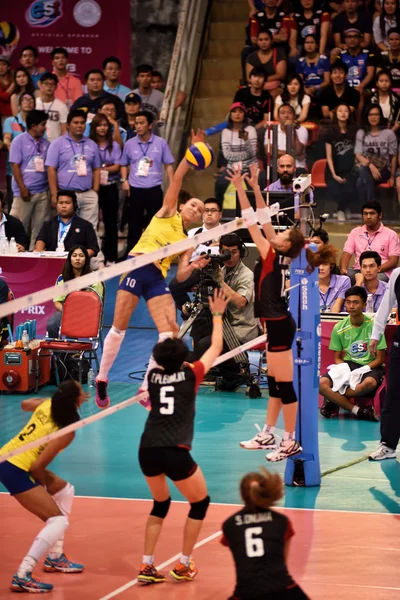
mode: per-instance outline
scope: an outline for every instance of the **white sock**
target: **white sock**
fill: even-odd
[[[190,562],[190,556],[187,556],[182,554],[180,558],[180,563],[188,567]]]
[[[125,336],[126,330],[122,331],[112,326],[105,339],[99,373],[98,374],[98,379],[102,381],[107,381],[109,372],[119,352],[123,340]]]
[[[52,495],[53,498],[63,514],[68,517],[71,513],[73,500],[74,498],[75,489],[73,485],[67,482],[67,484],[58,492]],[[64,543],[64,536],[58,540],[50,550],[48,554],[51,559],[56,559],[60,557],[63,553]]]
[[[263,432],[269,433],[270,434],[274,434],[275,430],[275,427],[267,424],[265,424],[263,428]]]
[[[154,559],[153,555],[143,555],[142,562],[142,563],[147,565],[151,565],[154,563]]]
[[[60,558],[63,553],[64,545],[64,537],[63,537],[56,541],[56,542],[49,551],[48,554],[49,557],[54,560]]]
[[[143,382],[140,386],[141,391],[142,390],[148,390],[148,375],[151,370],[158,367],[159,366],[152,355],[151,354],[149,361],[146,373],[145,374]],[[167,332],[159,333],[158,343],[173,337],[173,333],[171,331]]]
[[[25,577],[27,573],[31,572],[38,561],[55,543],[59,539],[63,538],[65,532],[69,524],[67,517],[63,516],[56,516],[48,519],[44,528],[39,533],[21,564],[17,572],[19,577]]]
[[[295,432],[286,432],[285,430],[284,435],[284,441],[291,441],[295,439]]]
[[[355,405],[354,405],[351,411],[354,415],[358,415],[357,414],[359,410],[359,406]]]

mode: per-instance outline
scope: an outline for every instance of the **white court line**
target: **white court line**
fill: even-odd
[[[379,586],[373,585],[351,584],[344,583],[326,582],[325,580],[319,581],[312,581],[304,578],[301,582],[302,584],[319,585],[323,585],[324,587],[328,586],[347,587],[356,588],[384,590],[392,590],[396,591],[400,589],[399,587]]]
[[[99,600],[108,600],[116,596],[137,584],[139,580],[135,579],[131,581],[103,597]],[[218,537],[222,535],[222,531],[218,531],[213,534],[195,544],[194,550],[204,545]],[[157,566],[157,569],[160,570],[168,566],[179,559],[182,553],[179,553],[174,556],[166,561]]]

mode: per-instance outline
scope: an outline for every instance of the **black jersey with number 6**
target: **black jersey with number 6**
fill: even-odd
[[[256,263],[254,271],[255,291],[255,300],[254,313],[257,318],[276,319],[283,319],[289,315],[287,302],[285,294],[286,282],[286,272],[288,267],[284,262],[285,257],[281,255],[270,246],[268,253],[265,259],[259,258]]]
[[[232,553],[236,568],[236,585],[234,596],[239,600],[250,600],[254,598],[262,598],[267,595],[282,591],[295,585],[287,569],[284,553],[285,541],[289,540],[294,534],[290,521],[286,516],[278,512],[261,508],[256,511],[246,507],[233,515],[224,522],[222,527],[223,535],[221,543],[229,547]]]
[[[191,365],[186,366],[179,371],[171,375],[167,375],[163,369],[157,368],[150,371],[148,378],[149,385],[148,389],[151,403],[151,410],[141,438],[140,446],[144,448],[159,447],[180,447],[191,449],[194,428],[195,400],[198,388],[204,376],[204,365],[200,360]]]

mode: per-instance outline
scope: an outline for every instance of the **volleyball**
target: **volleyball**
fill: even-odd
[[[13,23],[4,21],[0,23],[0,55],[7,55],[19,41],[19,32],[17,28]]]
[[[210,145],[203,142],[197,142],[188,148],[186,152],[185,157],[188,163],[197,170],[203,170],[209,167],[212,163],[214,159],[214,152]]]

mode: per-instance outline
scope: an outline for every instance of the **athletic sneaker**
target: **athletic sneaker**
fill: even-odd
[[[268,449],[276,449],[277,446],[274,434],[268,433],[260,428],[259,424],[254,424],[258,432],[251,440],[239,442],[242,448],[254,450],[261,449],[265,450]]]
[[[380,461],[382,460],[396,458],[396,450],[390,448],[385,444],[381,442],[376,450],[369,455],[369,460],[374,461]]]
[[[169,573],[171,577],[178,581],[183,581],[185,580],[190,581],[194,579],[198,572],[194,562],[190,559],[189,566],[187,566],[178,561],[173,569]]]
[[[286,459],[291,456],[293,456],[302,453],[302,448],[299,443],[295,440],[282,440],[278,449],[274,452],[270,453],[266,455],[266,459],[271,462],[278,462]]]
[[[378,422],[379,420],[375,411],[374,407],[371,405],[364,407],[360,407],[357,413],[356,418],[359,420],[365,420],[369,421]]]
[[[52,584],[42,582],[32,576],[32,572],[26,573],[26,577],[20,577],[16,574],[14,575],[11,583],[10,590],[14,592],[44,593],[50,592],[53,588]]]
[[[138,403],[143,406],[146,410],[150,411],[151,409],[151,405],[149,391],[141,388],[138,389],[137,395],[144,393],[146,393],[146,396],[141,399]]]
[[[323,405],[320,409],[320,414],[325,418],[329,419],[333,417],[337,417],[339,413],[339,408],[337,405],[330,401],[325,399],[323,403]]]
[[[110,403],[110,399],[107,393],[108,380],[106,381],[102,381],[96,378],[96,394],[95,401],[98,408],[103,409],[109,407]]]
[[[84,569],[84,565],[70,561],[66,555],[62,554],[59,558],[53,559],[47,556],[44,562],[43,569],[44,571],[49,572],[76,573],[81,573]]]
[[[145,563],[141,565],[141,568],[137,578],[140,583],[150,584],[153,583],[160,583],[165,582],[165,576],[159,572],[158,572],[153,563],[150,565]]]

